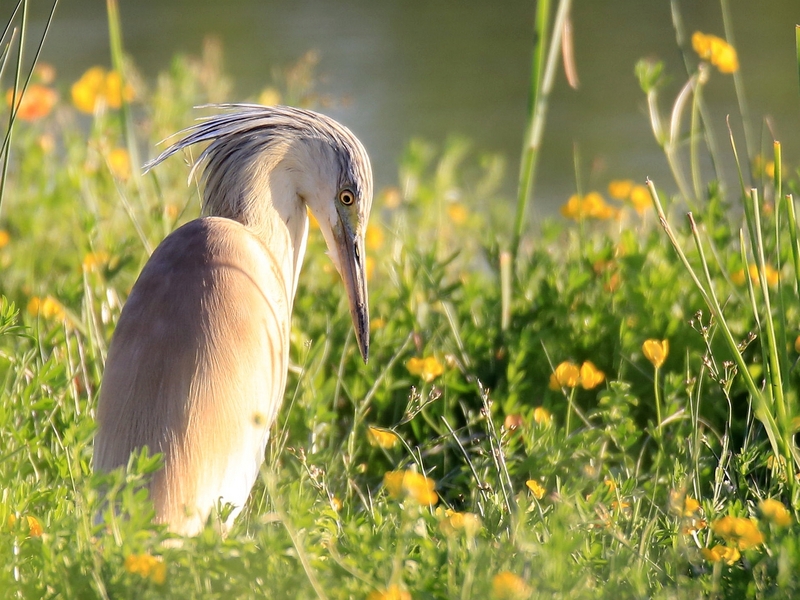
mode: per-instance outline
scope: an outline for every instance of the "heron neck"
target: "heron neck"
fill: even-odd
[[[269,255],[279,268],[285,281],[287,298],[292,302],[295,296],[299,274],[305,254],[308,231],[308,218],[306,206],[297,191],[293,172],[277,165],[270,169],[256,169],[240,180],[244,185],[224,190],[228,198],[216,198],[217,202],[206,196],[206,213],[226,217],[240,222],[260,240]]]

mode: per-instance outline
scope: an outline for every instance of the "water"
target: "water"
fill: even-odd
[[[178,0],[120,0],[125,48],[147,78],[167,68],[175,52],[199,54],[203,38],[211,33],[221,40],[225,53],[225,69],[236,80],[234,101],[254,96],[269,79],[272,68],[292,62],[312,48],[320,53],[321,92],[351,101],[326,111],[352,128],[367,146],[373,161],[377,187],[396,184],[396,161],[410,137],[419,136],[441,145],[451,133],[469,137],[477,151],[500,152],[508,162],[505,196],[513,197],[525,115],[535,3],[529,0],[484,1],[406,0],[402,2],[300,0],[296,1],[232,0],[225,2]],[[685,79],[666,0],[610,0],[601,2],[577,0],[573,10],[575,51],[581,87],[572,91],[560,72],[550,107],[537,188],[536,215],[552,213],[575,189],[574,150],[579,149],[582,187],[603,189],[610,178],[652,179],[674,190],[664,158],[650,131],[644,99],[632,72],[637,59],[647,56],[664,60],[673,79],[662,99],[664,113]],[[795,0],[775,0],[765,3],[730,0],[748,102],[763,149],[771,149],[771,138],[761,135],[763,116],[771,115],[787,161],[796,167],[800,156],[800,105],[794,47],[794,24],[800,22],[800,4]],[[72,81],[93,64],[109,64],[105,4],[98,0],[63,0],[42,57],[56,66],[63,81]],[[725,114],[738,114],[731,77],[714,72],[707,91],[719,137],[728,156]],[[683,15],[688,29],[723,35],[718,2],[683,1]],[[48,2],[32,0],[33,25],[41,28]],[[743,144],[737,117],[734,130]]]

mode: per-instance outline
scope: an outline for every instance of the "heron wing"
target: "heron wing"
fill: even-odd
[[[120,317],[108,354],[97,413],[99,428],[95,444],[95,467],[106,471],[127,464],[131,452],[145,446],[164,455],[164,467],[151,480],[151,494],[159,521],[169,523],[173,530],[184,533],[197,532],[219,499],[243,507],[261,465],[270,427],[280,406],[286,382],[291,312],[291,282],[285,282],[282,269],[266,247],[242,225],[226,218],[206,217],[192,221],[172,233],[156,249],[133,288]]]

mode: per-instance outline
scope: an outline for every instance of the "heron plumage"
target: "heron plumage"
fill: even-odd
[[[231,518],[242,508],[259,471],[270,428],[281,405],[288,370],[291,311],[308,232],[307,205],[318,218],[335,264],[345,280],[360,346],[366,360],[368,321],[363,263],[363,239],[371,202],[372,182],[365,150],[350,132],[328,117],[297,109],[234,105],[184,132],[185,136],[148,165],[148,169],[192,143],[210,142],[195,165],[204,164],[203,216],[174,231],[160,244],[143,269],[122,312],[109,351],[97,413],[99,427],[95,442],[94,468],[108,470],[127,464],[131,452],[145,446],[164,455],[164,468],[155,474],[150,484],[157,519],[179,533],[197,533],[219,500],[237,506]],[[359,201],[353,207],[336,204],[343,188],[355,192]]]

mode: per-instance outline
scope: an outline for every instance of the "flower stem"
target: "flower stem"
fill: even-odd
[[[660,371],[659,367],[656,367],[654,377],[654,392],[656,408],[656,431],[660,439],[661,428],[662,424],[661,403],[661,398],[659,380],[659,375]]]
[[[574,409],[574,398],[576,393],[577,387],[572,387],[568,399],[568,409],[566,417],[565,430],[565,438],[568,437],[571,429],[570,427],[571,423],[571,415]]]

